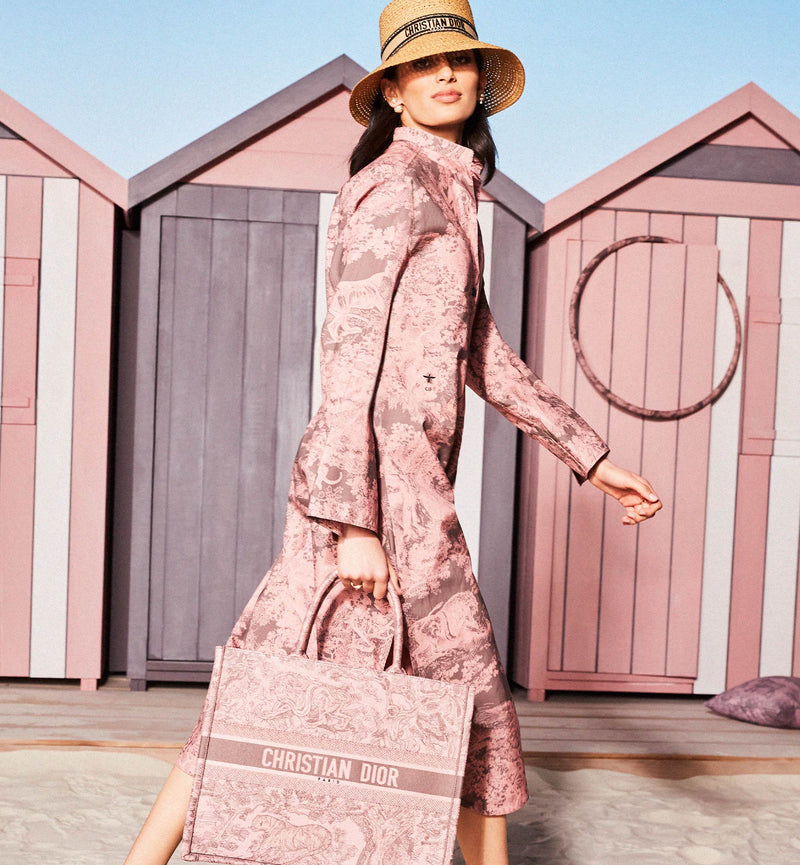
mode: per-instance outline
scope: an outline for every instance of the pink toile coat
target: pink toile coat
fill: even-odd
[[[336,569],[336,536],[343,523],[375,530],[397,571],[402,589],[411,668],[417,676],[471,682],[475,691],[475,710],[461,804],[485,814],[506,814],[522,806],[527,798],[518,720],[454,506],[453,488],[463,425],[465,384],[566,463],[581,480],[608,449],[595,432],[527,368],[500,336],[482,291],[482,251],[476,214],[481,165],[470,150],[418,129],[399,128],[386,152],[343,185],[332,214],[327,247],[327,314],[322,333],[322,403],[301,440],[293,469],[282,551],[257,589],[232,632],[229,645],[272,651],[292,651],[313,590]],[[319,656],[347,664],[383,664],[390,645],[384,603],[354,589],[340,594],[318,629]],[[198,745],[199,723],[177,762],[191,774]]]

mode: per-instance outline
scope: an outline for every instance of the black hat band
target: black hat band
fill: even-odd
[[[382,47],[381,54],[382,62],[386,62],[403,47],[409,42],[420,36],[434,33],[449,32],[456,32],[474,40],[478,40],[477,33],[473,25],[468,19],[455,15],[440,15],[432,14],[415,19],[407,23],[390,36]]]

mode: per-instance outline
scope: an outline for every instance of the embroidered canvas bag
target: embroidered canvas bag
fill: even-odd
[[[319,589],[310,607],[294,654],[275,655],[228,647],[218,647],[208,696],[201,745],[183,840],[184,860],[273,865],[448,865],[452,859],[473,704],[470,686],[405,675],[401,666],[403,633],[401,605],[391,585],[389,598],[394,627],[392,662],[387,671],[355,668],[306,657],[311,630],[327,593],[339,583],[335,576]]]

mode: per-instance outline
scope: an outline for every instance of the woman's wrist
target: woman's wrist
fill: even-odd
[[[375,532],[361,526],[350,524],[343,524],[341,533],[339,537],[345,539],[355,537],[377,537]]]

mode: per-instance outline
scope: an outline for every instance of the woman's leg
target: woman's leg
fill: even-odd
[[[485,816],[473,810],[461,807],[457,829],[457,836],[460,848],[467,865],[508,865],[506,817],[502,816]]]
[[[191,793],[193,778],[178,768],[173,767],[123,865],[166,865],[181,838]]]

